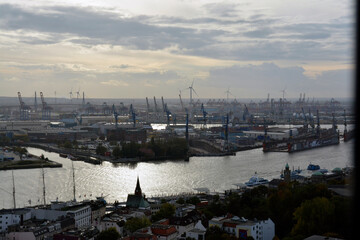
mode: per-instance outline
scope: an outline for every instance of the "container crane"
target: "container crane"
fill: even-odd
[[[42,119],[45,120],[50,120],[51,118],[51,113],[52,107],[48,106],[44,99],[43,93],[41,92],[40,91],[40,95],[42,103]]]
[[[114,116],[115,120],[115,126],[117,130],[118,127],[118,114],[116,110],[114,103],[112,107],[112,112]]]
[[[184,111],[184,107],[183,102],[181,96],[181,91],[179,95],[179,96],[182,109],[182,111]]]
[[[304,118],[304,129],[307,129],[308,127],[308,123],[307,118],[305,114],[304,110],[302,107],[302,111]]]
[[[34,106],[34,109],[36,113],[37,111],[37,106],[38,108],[37,99],[37,94],[35,90]]]
[[[136,125],[136,116],[132,103],[130,106],[129,112],[131,115],[133,122],[133,126],[135,129]]]
[[[166,108],[165,110],[165,106],[163,96],[161,97],[162,103],[163,112],[165,112]]]
[[[170,123],[171,113],[168,108],[166,103],[164,106],[165,113],[166,111],[167,121],[167,125],[168,127]]]
[[[205,111],[203,103],[202,102],[201,109],[203,116],[204,126],[206,126],[207,116],[208,113]]]
[[[21,94],[22,93],[18,92],[18,97],[20,104],[20,120],[29,120],[29,111],[31,110],[30,106],[28,106],[24,103],[22,99]]]
[[[309,123],[312,128],[313,131],[315,128],[314,120],[312,116],[311,117],[311,112],[309,107]]]
[[[154,109],[157,114],[158,110],[158,109],[155,96],[154,97]]]
[[[229,115],[227,112],[226,119],[224,132],[225,138],[225,143],[224,147],[226,150],[227,151],[229,150],[229,146],[228,133],[229,116]]]
[[[346,111],[344,108],[344,137],[347,133],[347,124],[346,115]]]
[[[188,128],[189,120],[189,116],[187,108],[185,108],[186,114],[186,129],[185,134],[187,145],[188,147],[189,145],[189,139]]]
[[[150,107],[149,102],[147,97],[146,97],[147,111],[147,121],[149,121],[149,117]]]
[[[316,131],[318,136],[320,136],[320,123],[319,110],[317,110],[317,127]]]

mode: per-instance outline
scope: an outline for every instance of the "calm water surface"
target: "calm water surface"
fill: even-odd
[[[263,153],[261,149],[238,152],[236,156],[216,157],[192,157],[189,162],[176,161],[151,162],[132,164],[113,164],[106,161],[100,165],[94,165],[83,162],[74,162],[77,196],[78,200],[94,198],[103,194],[110,203],[116,200],[126,201],[127,194],[134,192],[137,176],[139,176],[142,189],[147,196],[166,194],[175,194],[183,192],[194,192],[194,188],[206,187],[212,191],[222,192],[227,189],[234,188],[233,184],[246,182],[256,171],[262,177],[267,179],[278,178],[286,163],[291,167],[305,169],[309,163],[318,164],[323,168],[330,170],[337,167],[353,166],[353,148],[354,140],[346,143],[342,142],[338,145],[289,154],[285,153]],[[40,149],[28,148],[29,152],[36,155],[43,154],[50,159],[63,164],[63,168],[45,169],[46,198],[47,202],[58,199],[63,201],[72,199],[73,182],[72,177],[72,160],[61,158],[58,154],[46,152]],[[42,169],[28,169],[26,170],[14,170],[17,207],[29,206],[29,199],[32,205],[42,203]],[[0,171],[0,208],[12,208],[12,184],[11,171]]]

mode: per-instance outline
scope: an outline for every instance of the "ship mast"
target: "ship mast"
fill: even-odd
[[[76,195],[75,180],[75,171],[73,163],[73,162],[72,160],[72,164],[73,176],[73,201],[76,202]]]
[[[13,201],[14,209],[16,209],[16,205],[15,192],[15,188],[14,175],[12,170],[12,174],[13,188]]]
[[[46,206],[46,193],[45,182],[44,173],[44,169],[42,166],[42,173],[43,187],[43,198],[44,206]]]

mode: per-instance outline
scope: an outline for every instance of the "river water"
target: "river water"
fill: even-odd
[[[139,177],[142,190],[148,197],[186,192],[194,192],[194,188],[207,188],[211,191],[221,192],[231,188],[235,188],[234,183],[244,183],[256,172],[261,177],[268,179],[278,178],[287,163],[290,167],[306,169],[309,163],[317,164],[329,171],[336,167],[353,166],[353,154],[354,140],[345,143],[341,141],[339,145],[329,146],[291,154],[285,153],[264,153],[259,149],[237,152],[236,156],[212,157],[192,157],[189,162],[179,161],[146,162],[134,164],[114,164],[104,161],[101,166],[78,161],[73,162],[75,172],[76,200],[93,199],[97,196],[103,195],[108,202],[119,201],[126,201],[127,194],[134,192],[137,176]],[[72,161],[61,157],[57,154],[46,152],[40,149],[28,148],[29,152],[36,155],[44,154],[49,159],[63,164],[63,168],[45,168],[46,202],[57,200],[62,201],[71,200],[73,196]],[[14,170],[17,207],[29,206],[29,199],[32,205],[42,203],[43,186],[41,169],[28,169],[24,170]],[[12,171],[0,171],[0,208],[13,208],[12,191]]]

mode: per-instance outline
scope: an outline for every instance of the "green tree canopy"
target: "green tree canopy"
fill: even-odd
[[[100,144],[99,144],[96,149],[96,154],[101,155],[105,155],[105,153],[107,150],[107,148]]]
[[[160,220],[164,218],[169,218],[174,215],[175,211],[175,206],[169,203],[163,203],[159,211],[154,215],[153,214],[152,221],[154,222]]]
[[[144,217],[140,218],[132,218],[127,220],[125,224],[125,229],[126,229],[132,233],[139,229],[150,226],[151,224],[150,220],[148,218]]]
[[[300,207],[295,210],[294,215],[296,222],[291,232],[292,235],[302,234],[306,235],[321,234],[328,232],[330,232],[334,222],[334,218],[335,206],[326,198],[322,197],[318,197],[311,200],[308,200],[302,203]]]
[[[101,232],[96,238],[96,240],[116,240],[121,236],[117,231],[115,227],[110,227],[110,228]]]
[[[121,157],[121,150],[119,146],[117,146],[113,148],[112,155],[117,158]]]

